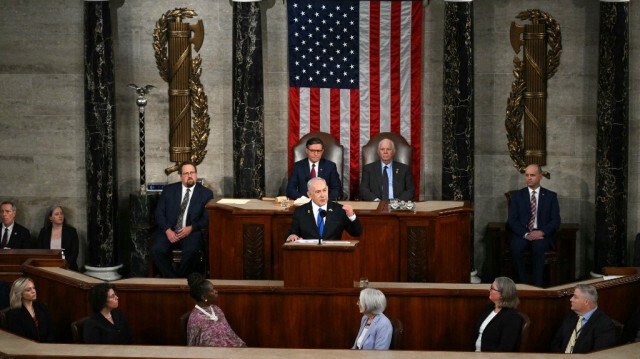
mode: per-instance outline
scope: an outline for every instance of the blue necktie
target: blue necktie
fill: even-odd
[[[317,219],[317,225],[319,229],[320,237],[321,239],[323,235],[324,223],[324,222],[322,214],[324,211],[324,210],[320,208],[318,212]]]

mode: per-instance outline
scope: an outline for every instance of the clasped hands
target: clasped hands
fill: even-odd
[[[527,234],[526,239],[530,241],[539,240],[544,238],[544,232],[540,230],[533,230]]]
[[[187,226],[182,228],[177,231],[172,231],[174,230],[170,228],[165,231],[166,234],[168,239],[171,243],[175,243],[178,242],[182,239],[187,237],[191,234],[192,230],[192,226]]]

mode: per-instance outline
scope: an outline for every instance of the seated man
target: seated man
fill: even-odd
[[[27,249],[38,248],[36,244],[32,239],[30,235],[29,230],[14,221],[17,209],[14,203],[10,201],[5,201],[0,204],[0,209],[2,217],[2,232],[0,235],[0,249],[6,248],[7,249]]]
[[[201,229],[208,227],[208,213],[204,206],[214,197],[212,191],[197,183],[197,170],[193,163],[186,161],[180,165],[179,170],[181,182],[176,182],[165,187],[159,200],[155,212],[156,223],[158,227],[154,235],[151,251],[155,265],[165,278],[185,277],[196,271],[198,252],[201,248],[202,237]],[[181,262],[177,274],[172,268],[170,255],[171,250],[180,248],[182,252]]]
[[[363,169],[360,190],[360,200],[369,201],[377,201],[381,200],[385,201],[393,198],[406,201],[414,199],[415,189],[410,166],[394,161],[395,151],[395,146],[392,140],[384,139],[378,143],[378,154],[380,158],[380,162],[375,162],[365,165]]]
[[[309,179],[319,177],[324,178],[329,187],[329,200],[338,200],[342,195],[342,187],[335,163],[326,159],[322,158],[324,150],[324,142],[319,138],[310,138],[306,143],[305,151],[308,157],[295,163],[291,175],[288,180],[286,192],[288,197],[295,200],[306,195],[307,190],[306,186]]]
[[[611,347],[615,345],[615,326],[611,319],[603,311],[598,308],[597,303],[598,296],[595,288],[591,285],[580,284],[575,287],[574,294],[570,300],[572,312],[567,315],[552,341],[551,351],[561,353],[586,353]]]
[[[308,190],[307,194],[311,201],[295,209],[291,225],[286,238],[287,242],[294,241],[305,238],[308,239],[341,239],[344,229],[352,236],[360,236],[362,232],[361,224],[355,213],[350,205],[341,205],[336,202],[328,202],[328,188],[326,182],[323,178],[317,177],[309,180],[307,184]]]
[[[510,246],[517,283],[529,283],[521,253],[528,247],[531,246],[533,285],[543,286],[543,276],[545,257],[545,251],[555,248],[555,232],[559,229],[560,221],[559,207],[556,193],[541,187],[542,171],[539,165],[533,164],[526,167],[525,174],[527,187],[513,193],[509,210],[508,223],[512,233],[510,241]]]

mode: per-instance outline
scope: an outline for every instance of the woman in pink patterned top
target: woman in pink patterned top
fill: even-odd
[[[187,325],[187,342],[189,346],[243,347],[246,346],[245,342],[237,336],[228,323],[221,309],[216,305],[218,297],[217,292],[214,288],[212,283],[205,279],[198,273],[193,273],[188,278],[188,282],[190,289],[190,296],[196,300],[196,304],[189,317]]]

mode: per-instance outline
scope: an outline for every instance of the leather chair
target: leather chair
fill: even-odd
[[[209,263],[209,259],[208,255],[209,247],[208,236],[209,232],[208,228],[204,228],[201,230],[202,238],[202,249],[199,251],[197,259],[198,261],[198,266],[201,270],[201,274],[206,278],[208,278]],[[170,252],[171,260],[174,270],[177,270],[181,261],[182,255],[182,251],[179,249],[175,249]],[[153,257],[149,254],[148,266],[148,274],[151,278],[158,272],[154,265],[153,261]],[[149,253],[150,254],[151,247],[153,239],[149,237],[147,245]]]
[[[84,324],[89,318],[89,316],[88,316],[77,320],[71,323],[71,327],[72,337],[74,343],[80,344],[84,343],[83,334],[83,330]]]
[[[517,313],[522,317],[523,321],[521,329],[520,348],[520,352],[524,352],[529,351],[528,349],[529,337],[530,319],[527,315],[521,312]]]
[[[8,311],[12,308],[9,307],[3,308],[5,309],[0,310],[0,329],[5,330],[5,331],[8,330],[8,325],[6,316]]]
[[[368,164],[379,160],[379,156],[377,152],[379,142],[385,139],[389,139],[394,142],[395,150],[395,154],[394,161],[402,163],[410,167],[412,166],[412,149],[411,147],[403,136],[399,134],[390,132],[383,132],[374,136],[362,149],[362,167]]]
[[[310,132],[302,137],[292,150],[293,153],[294,163],[304,159],[308,156],[305,151],[306,147],[306,142],[311,138],[315,137],[321,139],[324,144],[324,149],[325,149],[322,157],[335,163],[341,183],[344,184],[343,177],[343,172],[344,162],[343,158],[344,148],[331,134],[323,132]]]
[[[188,322],[191,312],[192,311],[188,311],[180,316],[179,321],[179,326],[182,338],[184,345],[188,345],[187,336],[187,328]]]
[[[403,349],[402,339],[404,331],[402,323],[398,318],[388,317],[392,325],[393,329],[391,341],[389,349],[394,350],[398,350]]]

